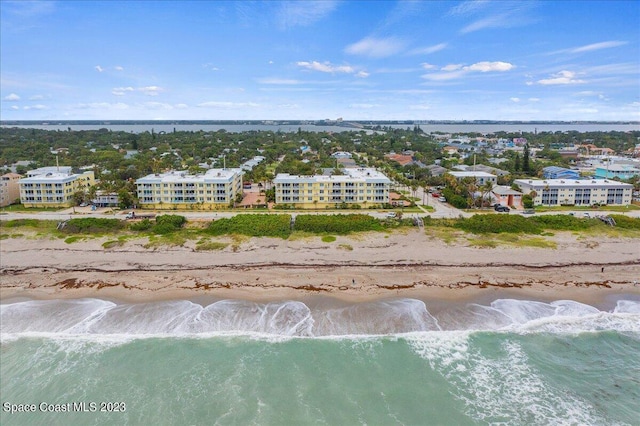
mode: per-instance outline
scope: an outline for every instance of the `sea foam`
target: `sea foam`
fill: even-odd
[[[490,305],[470,304],[442,309],[432,316],[423,301],[407,298],[398,299],[355,304],[345,307],[325,309],[311,308],[299,301],[261,303],[239,300],[223,300],[204,306],[185,300],[132,304],[119,304],[98,299],[27,301],[0,305],[0,331],[5,339],[12,335],[40,334],[72,336],[118,335],[139,337],[162,336],[248,335],[292,337],[313,337],[394,335],[416,332],[441,332],[465,330],[523,332],[552,332],[575,333],[606,330],[640,332],[640,301],[620,300],[611,312],[601,311],[592,306],[568,300],[562,300],[549,303],[509,299],[494,300]]]

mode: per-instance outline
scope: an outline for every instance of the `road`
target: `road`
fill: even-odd
[[[82,217],[111,218],[123,219],[128,210],[114,213],[111,209],[99,209],[93,212],[90,207],[74,207],[54,212],[6,212],[0,209],[0,220],[29,219],[54,220],[59,221]],[[421,187],[416,194],[419,199],[418,206],[430,206],[434,208],[435,212],[430,212],[423,208],[423,213],[405,213],[405,217],[412,216],[430,216],[434,218],[449,218],[470,217],[476,213],[463,211],[443,202],[429,194],[424,194]],[[328,211],[322,210],[316,211],[294,212],[287,210],[272,210],[267,213],[262,210],[260,211],[247,210],[246,213],[285,214],[295,215],[300,214],[349,214],[358,213],[367,214],[380,219],[387,217],[388,213],[369,209],[363,210]],[[178,214],[192,220],[209,220],[221,218],[228,218],[245,212],[233,211],[205,212],[201,211],[173,211],[169,210],[160,214]],[[586,217],[586,213],[592,217],[609,214],[622,214],[632,217],[640,217],[640,210],[633,210],[626,212],[611,212],[604,210],[598,210],[588,211],[581,210],[577,211],[553,211],[534,214],[538,215],[573,214],[577,217]],[[522,211],[512,211],[508,213],[500,214],[522,214]]]

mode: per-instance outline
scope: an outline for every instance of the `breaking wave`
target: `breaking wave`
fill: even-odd
[[[338,308],[312,308],[299,301],[289,301],[262,303],[240,300],[223,300],[204,306],[186,300],[131,304],[120,304],[98,299],[25,301],[0,305],[0,329],[3,339],[43,333],[65,336],[125,335],[130,337],[228,334],[237,335],[250,334],[285,337],[375,336],[418,332],[469,331],[546,332],[574,333],[609,330],[624,332],[640,332],[640,301],[620,300],[612,311],[602,311],[592,306],[573,301],[563,300],[547,303],[526,300],[498,299],[487,305],[473,303],[440,310],[431,315],[424,302],[416,299],[399,299],[356,304]]]

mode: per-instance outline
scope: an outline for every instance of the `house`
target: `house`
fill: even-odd
[[[21,175],[14,173],[8,173],[0,176],[0,207],[4,207],[12,204],[16,202],[20,199],[20,192],[19,181],[22,177]]]
[[[211,169],[202,174],[192,175],[185,171],[172,171],[161,174],[151,174],[137,180],[136,181],[138,199],[141,207],[156,209],[193,208],[213,210],[226,207],[235,202],[237,196],[242,190],[242,177],[243,173],[240,168],[225,169]]]
[[[291,204],[299,208],[325,208],[338,207],[344,204],[376,205],[389,202],[390,179],[382,173],[372,168],[350,168],[342,170],[345,175],[323,175],[301,176],[282,173],[277,175],[274,180],[276,204]]]
[[[497,181],[497,176],[486,172],[476,171],[452,171],[448,173],[454,177],[458,180],[461,180],[465,178],[474,178],[477,185],[483,185],[489,182],[495,185]]]
[[[437,177],[437,176],[441,176],[449,171],[449,170],[437,164],[427,165],[426,167],[429,171],[431,175]]]
[[[543,168],[543,177],[546,179],[571,179],[575,180],[580,179],[580,175],[579,171],[557,166],[550,166]]]
[[[341,151],[337,151],[332,154],[331,155],[332,158],[337,159],[350,159],[352,158],[352,154],[348,152]]]
[[[386,154],[385,157],[392,161],[396,162],[402,166],[407,166],[413,164],[414,161],[412,156],[411,155],[407,155],[391,153],[390,154]]]
[[[632,198],[633,185],[606,179],[578,180],[550,179],[546,180],[534,179],[517,179],[513,182],[518,185],[526,195],[535,192],[533,199],[535,205],[555,206],[564,205],[630,205]]]
[[[119,204],[119,197],[117,193],[112,192],[100,191],[96,191],[96,196],[92,201],[91,199],[92,204],[98,207],[117,207]]]
[[[19,180],[21,203],[26,207],[70,207],[74,205],[74,193],[81,191],[85,191],[90,187],[95,185],[94,171],[87,171],[77,174],[71,173],[71,167],[46,167],[28,171],[27,177]]]
[[[390,204],[397,207],[407,207],[411,206],[411,202],[403,198],[404,197],[400,194],[395,192],[390,192],[389,197],[390,195]]]
[[[522,193],[513,189],[508,186],[503,186],[497,185],[493,187],[491,193],[492,197],[495,203],[507,206],[512,206],[518,209],[523,208],[522,201]]]

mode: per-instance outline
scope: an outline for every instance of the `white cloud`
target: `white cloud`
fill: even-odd
[[[629,42],[623,41],[606,41],[604,42],[596,43],[578,47],[577,48],[569,49],[568,52],[573,53],[577,53],[588,52],[603,49],[616,47],[624,45]]]
[[[80,109],[87,109],[108,110],[121,110],[128,109],[129,105],[122,103],[95,102],[93,103],[82,103],[78,104],[73,108]]]
[[[140,91],[144,94],[148,96],[156,96],[165,89],[162,88],[157,86],[148,86],[144,87],[138,88],[138,91]]]
[[[450,64],[441,68],[442,71],[453,71],[461,69],[464,66],[461,64]]]
[[[428,70],[434,69],[437,68],[435,65],[427,63],[422,63],[421,65],[423,69]]]
[[[368,37],[346,47],[345,52],[349,54],[367,56],[367,57],[378,58],[387,57],[395,54],[401,51],[404,47],[404,42],[394,37],[383,39]]]
[[[365,78],[369,76],[370,74],[368,72],[364,71],[359,71],[359,72],[355,74],[355,76],[361,78]]]
[[[118,88],[113,88],[111,93],[116,96],[124,96],[126,92],[133,92],[135,88],[131,87],[116,87]]]
[[[13,110],[19,110],[20,108],[16,105],[12,105],[11,108]]]
[[[468,73],[463,70],[459,70],[455,71],[451,71],[435,73],[426,74],[421,77],[433,81],[444,81],[456,79],[463,76]]]
[[[512,64],[504,62],[496,61],[498,62],[492,62],[482,61],[484,62],[479,62],[472,65],[464,68],[470,71],[488,72],[492,71],[501,72],[508,71],[514,68]]]
[[[471,0],[462,2],[449,10],[449,15],[465,15],[476,12],[482,9],[488,5],[488,0]]]
[[[30,97],[29,96],[29,100],[33,101],[38,100],[43,100],[45,97],[42,95],[34,95]]]
[[[94,67],[94,69],[101,73],[104,71],[104,67],[103,69],[100,65],[98,65]]]
[[[2,98],[6,101],[18,101],[21,99],[20,96],[14,93],[12,93]]]
[[[296,63],[299,67],[315,71],[323,72],[328,73],[346,73],[350,74],[355,72],[355,69],[353,67],[346,65],[339,66],[337,65],[333,65],[329,62],[321,63],[317,61],[307,62],[309,61],[301,61]]]
[[[520,98],[516,97],[511,97],[510,99],[511,101],[516,103],[520,102]]]
[[[207,63],[202,65],[203,68],[213,71],[219,71],[219,68],[213,64],[211,63]]]
[[[50,109],[45,105],[39,104],[35,104],[37,105],[27,106],[23,107],[24,110],[43,110]]]
[[[176,104],[175,107],[177,109],[188,109],[188,105],[183,103],[178,103],[180,104]]]
[[[576,79],[576,74],[575,72],[563,70],[558,73],[553,74],[551,78],[538,80],[537,83],[543,85],[559,85],[578,84],[585,83],[585,80]]]
[[[320,20],[335,10],[337,3],[336,1],[323,0],[321,1],[286,1],[281,3],[276,15],[279,26],[284,29],[296,26],[308,26]]]
[[[542,99],[539,98],[534,97],[527,99],[531,102],[538,102]]]
[[[257,79],[257,82],[262,84],[279,85],[295,85],[300,84],[299,80],[292,79],[270,78],[259,78],[261,79]]]
[[[124,71],[124,68],[121,66],[116,66],[113,68],[117,71]]]
[[[440,72],[436,72],[423,75],[422,77],[428,80],[435,81],[443,81],[456,79],[472,72],[479,72],[483,73],[490,72],[505,72],[511,70],[516,67],[512,64],[505,62],[497,61],[495,62],[484,61],[465,66],[462,64],[449,64],[440,68]]]
[[[417,55],[430,54],[440,51],[446,48],[449,45],[446,43],[440,43],[438,44],[421,48],[417,48],[410,51],[409,54],[413,55]]]

